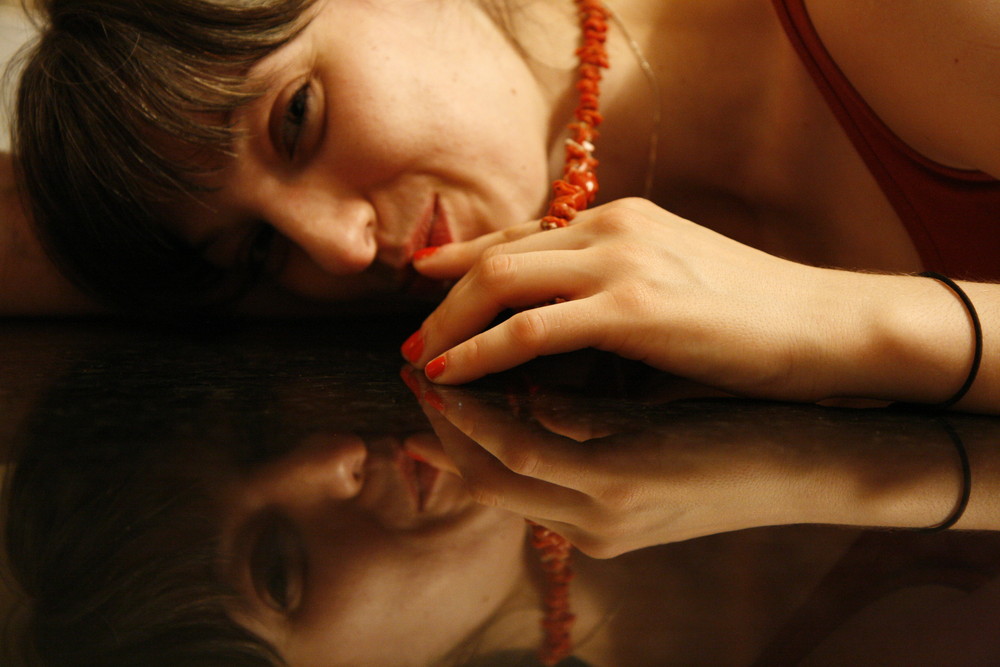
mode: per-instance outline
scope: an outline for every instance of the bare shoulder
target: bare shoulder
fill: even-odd
[[[980,169],[1000,178],[1000,6],[993,0],[859,0],[851,3],[840,0],[806,0],[808,11],[825,45],[851,82],[883,120],[906,142],[929,157],[954,166]]]

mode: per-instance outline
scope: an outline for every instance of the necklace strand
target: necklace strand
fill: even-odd
[[[606,48],[608,12],[600,0],[575,0],[582,29],[582,43],[576,52],[579,59],[579,79],[576,85],[579,95],[579,102],[574,114],[575,120],[568,126],[571,134],[566,143],[566,159],[562,177],[553,183],[553,197],[546,216],[542,218],[540,225],[543,230],[567,226],[577,213],[593,202],[599,188],[595,170],[599,162],[593,157],[594,143],[599,135],[597,129],[603,119],[598,109],[602,69],[609,66]],[[572,546],[568,540],[543,526],[530,522],[532,530],[532,544],[539,553],[546,584],[542,625],[544,640],[538,652],[539,661],[545,666],[553,666],[572,653],[571,631],[575,617],[570,611],[569,586],[574,576],[571,560]]]
[[[579,95],[578,105],[574,113],[575,121],[568,126],[571,136],[566,141],[566,159],[562,177],[553,183],[553,197],[547,213],[542,219],[540,225],[543,230],[567,226],[577,213],[593,202],[599,188],[595,171],[598,161],[593,157],[594,143],[598,136],[597,128],[604,119],[598,109],[600,91],[601,69],[609,66],[606,46],[608,12],[599,0],[576,0],[583,35],[582,44],[576,51],[579,61],[579,78],[576,84]]]

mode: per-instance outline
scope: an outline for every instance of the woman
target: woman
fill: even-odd
[[[810,401],[843,395],[938,404],[990,412],[1000,409],[1000,357],[990,336],[998,324],[998,289],[983,282],[997,278],[1000,155],[996,119],[999,25],[985,0],[924,7],[903,2],[861,7],[828,0],[676,3],[625,0],[615,3],[607,45],[610,63],[601,86],[600,203],[554,233],[536,234],[551,180],[563,162],[565,124],[573,118],[579,26],[573,3],[304,2],[185,2],[119,3],[45,3],[53,24],[26,69],[21,89],[17,145],[22,175],[41,233],[65,270],[109,299],[158,312],[232,296],[260,272],[294,293],[337,301],[418,288],[414,277],[460,281],[406,347],[406,355],[441,383],[460,383],[549,353],[594,346],[745,395]],[[966,279],[961,286],[905,275],[927,269]],[[538,305],[500,324],[489,327],[498,312]],[[973,336],[976,310],[986,337]]]

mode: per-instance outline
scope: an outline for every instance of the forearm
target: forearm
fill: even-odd
[[[924,529],[940,526],[945,520],[956,516],[955,529],[1000,530],[1000,451],[997,447],[1000,428],[994,419],[965,415],[918,416],[892,411],[864,411],[855,419],[845,410],[838,420],[825,424],[814,416],[813,425],[803,421],[796,443],[770,463],[763,462],[772,472],[759,475],[771,497],[758,505],[775,513],[766,523],[785,524],[805,523],[885,528]],[[968,502],[963,508],[962,497],[968,492]]]

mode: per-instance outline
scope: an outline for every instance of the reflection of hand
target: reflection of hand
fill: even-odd
[[[896,415],[854,417],[857,413],[812,407],[716,403],[707,408],[682,407],[653,422],[628,422],[614,415],[598,416],[589,409],[582,425],[567,403],[556,412],[542,408],[540,397],[517,414],[482,400],[480,393],[428,384],[418,372],[410,379],[447,454],[479,502],[516,512],[563,534],[589,556],[607,557],[648,546],[751,527],[799,523],[916,527],[931,525],[948,514],[960,489],[956,456],[952,443],[933,421],[909,421]]]
[[[856,325],[859,317],[845,314],[844,284],[831,285],[833,275],[848,281],[851,274],[822,270],[776,258],[689,222],[643,200],[622,200],[581,213],[569,227],[533,235],[523,226],[462,244],[450,244],[415,265],[420,272],[437,277],[465,275],[422,327],[424,350],[415,363],[424,364],[447,350],[445,370],[434,379],[451,385],[518,365],[537,356],[594,346],[715,387],[755,396],[815,400],[833,394],[831,359],[841,360],[857,337],[830,327]],[[487,330],[496,315],[507,308],[528,309]],[[796,368],[809,368],[810,373],[794,373]]]
[[[459,469],[474,498],[481,503],[511,510],[563,534],[581,551],[595,557],[608,557],[649,546],[754,526],[788,522],[775,511],[779,504],[767,499],[778,492],[781,480],[752,470],[760,465],[749,457],[738,457],[739,445],[690,451],[681,438],[670,442],[659,433],[623,433],[585,440],[554,433],[537,423],[526,422],[466,395],[459,398],[449,389],[434,389],[423,401],[444,450]]]

